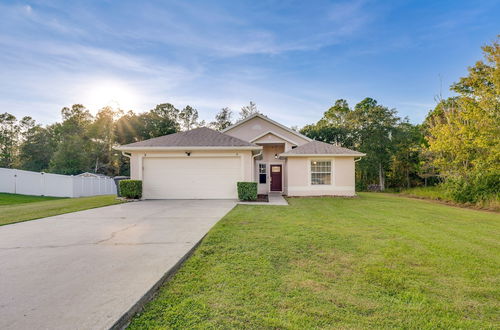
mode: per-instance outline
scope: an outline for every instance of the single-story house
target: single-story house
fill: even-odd
[[[254,114],[220,132],[204,127],[120,146],[115,148],[130,158],[131,178],[143,181],[143,199],[237,199],[236,182],[241,181],[252,181],[258,183],[258,193],[263,194],[274,192],[290,196],[311,196],[326,195],[349,196],[355,195],[355,161],[365,154],[338,146],[313,140],[261,114]]]

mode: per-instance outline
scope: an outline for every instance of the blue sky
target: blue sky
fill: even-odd
[[[500,1],[320,1],[105,1],[0,1],[0,112],[9,112],[19,117],[28,115],[45,124],[59,120],[61,107],[81,102],[93,112],[107,104],[127,110],[144,111],[159,103],[170,102],[181,108],[188,104],[198,109],[201,118],[210,120],[220,108],[228,106],[236,112],[252,99],[260,111],[283,124],[301,126],[318,120],[335,99],[344,98],[352,105],[368,96],[408,117],[415,123],[421,122],[439,94],[449,95],[448,86],[466,73],[466,68],[482,57],[480,46],[492,42],[500,31]]]

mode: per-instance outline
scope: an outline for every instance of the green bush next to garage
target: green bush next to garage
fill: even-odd
[[[128,198],[138,199],[142,197],[142,181],[140,180],[121,180],[119,183],[119,187],[121,196]]]
[[[243,201],[253,201],[257,199],[257,183],[255,182],[237,182],[238,198]]]

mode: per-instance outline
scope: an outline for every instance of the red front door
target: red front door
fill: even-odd
[[[282,191],[282,165],[272,165],[270,166],[271,170],[271,191]]]

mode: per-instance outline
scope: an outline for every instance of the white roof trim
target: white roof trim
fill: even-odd
[[[283,157],[340,157],[338,156],[347,157],[360,157],[365,156],[367,155],[363,153],[357,154],[289,154],[283,153],[278,156]]]
[[[272,131],[268,131],[268,132],[262,134],[251,140],[250,142],[253,143],[259,139],[269,134],[271,134],[288,142],[294,145],[298,145],[297,143],[283,136]],[[266,142],[261,142],[264,143]]]
[[[311,139],[306,136],[287,127],[271,119],[264,115],[259,113],[256,113],[228,127],[220,132],[224,133],[256,117],[258,117],[271,123],[287,131],[308,141],[312,141],[312,139]]]
[[[187,150],[191,151],[192,150],[261,150],[263,146],[183,146],[161,147],[123,147],[120,146],[112,148],[121,151],[170,151]]]

